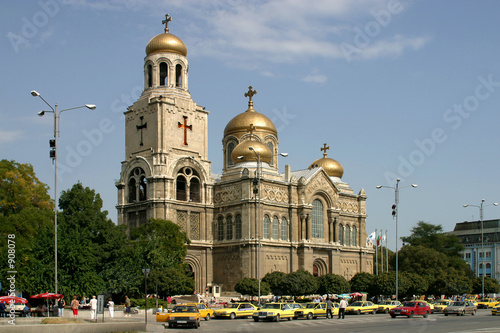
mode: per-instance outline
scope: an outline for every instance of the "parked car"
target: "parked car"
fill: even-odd
[[[214,313],[215,318],[222,318],[227,317],[231,319],[234,319],[238,317],[250,317],[257,309],[253,304],[249,303],[231,303],[225,308],[215,310]]]
[[[435,313],[441,313],[446,307],[450,306],[453,301],[448,299],[444,299],[434,302],[433,305],[434,307],[432,312]]]
[[[355,302],[354,302],[345,309],[345,313],[348,314],[356,314],[358,315],[364,313],[370,313],[374,314],[376,313],[378,309],[378,305],[375,304],[369,301],[357,301]]]
[[[491,311],[492,315],[498,315],[496,314],[500,313],[500,304],[497,305],[491,308]]]
[[[176,305],[172,310],[169,317],[168,322],[168,327],[173,328],[171,327],[184,326],[190,326],[196,328],[200,326],[201,319],[201,315],[198,309],[195,305],[185,305]]]
[[[266,321],[275,321],[279,322],[281,319],[286,318],[290,320],[295,316],[296,303],[265,303],[259,310],[255,311],[252,315],[253,321],[257,322],[261,320]]]
[[[327,318],[327,303],[323,302],[317,303],[312,302],[310,303],[306,303],[302,305],[302,308],[295,310],[294,319],[302,318],[311,319],[315,319],[321,317]],[[339,309],[339,303],[333,303],[332,310],[332,315],[338,315]]]
[[[209,308],[208,307],[205,303],[187,303],[184,305],[193,305],[197,307],[200,313],[201,317],[205,319],[206,321],[209,320],[210,320],[210,318],[214,316],[214,310]]]
[[[500,302],[493,298],[486,298],[479,300],[477,303],[477,307],[480,308],[491,308],[499,304]]]
[[[379,303],[378,306],[377,312],[385,313],[389,313],[390,310],[396,307],[401,305],[401,302],[399,301],[383,301]]]
[[[446,307],[443,311],[444,315],[447,316],[450,314],[454,314],[463,316],[464,315],[468,313],[472,314],[470,315],[475,315],[477,308],[472,302],[466,301],[455,301],[450,304],[450,306]]]
[[[421,315],[426,319],[431,312],[430,307],[426,303],[422,301],[408,301],[402,303],[401,306],[393,308],[389,313],[392,318],[394,318],[397,316],[405,316],[411,319],[415,315]]]

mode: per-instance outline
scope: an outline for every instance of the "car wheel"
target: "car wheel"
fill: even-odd
[[[413,318],[414,313],[412,310],[408,316],[408,318]]]
[[[281,315],[277,314],[275,321],[278,322],[280,321],[280,316]]]
[[[427,318],[429,314],[427,311],[426,311],[424,315],[424,318]]]
[[[206,322],[207,321],[211,319],[210,314],[207,314],[205,318]]]
[[[169,328],[173,328],[173,324],[169,323],[168,326]]]
[[[258,318],[254,318],[254,322],[259,322],[259,319]]]
[[[232,320],[236,318],[236,315],[233,311],[230,315],[230,319],[232,319]]]
[[[309,320],[311,320],[313,317],[312,313],[308,313],[306,318]]]
[[[445,316],[448,316],[448,313],[444,313]]]
[[[471,315],[473,315],[474,317],[476,310],[473,310],[471,313]]]
[[[357,315],[360,315],[361,313],[360,309],[359,311],[358,309],[356,312]]]
[[[375,309],[373,310],[372,311],[373,316],[375,313],[376,315],[376,310]]]
[[[287,318],[289,322],[290,321],[292,320],[292,317],[289,317]]]
[[[396,318],[396,315],[391,315],[391,318]]]

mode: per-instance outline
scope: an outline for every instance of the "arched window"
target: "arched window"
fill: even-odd
[[[266,143],[268,144],[267,145],[272,154],[274,155],[274,147],[273,143],[270,141]],[[273,156],[271,159],[270,165],[274,165],[274,159],[275,157]]]
[[[241,215],[236,215],[235,220],[235,239],[241,239],[242,237],[242,222]]]
[[[355,225],[352,230],[352,240],[351,244],[354,246],[355,246],[359,245],[357,243],[357,237],[358,239],[357,232],[358,234],[357,229],[357,228]]]
[[[272,232],[271,239],[279,240],[279,220],[277,216],[275,216],[273,217]]]
[[[345,245],[350,246],[351,244],[350,245],[351,237],[351,231],[349,226],[346,226],[345,235]]]
[[[232,160],[231,155],[235,147],[235,143],[233,142],[229,142],[227,146],[227,166],[231,166],[235,164],[234,163]]]
[[[233,223],[232,216],[227,216],[226,219],[226,240],[232,240],[233,238]]]
[[[138,201],[143,201],[147,199],[147,182],[144,170],[141,168],[137,167],[132,170],[129,176],[128,185],[128,198],[130,203]]]
[[[200,202],[200,182],[198,178],[191,178],[190,183],[190,201],[195,202]]]
[[[486,263],[486,269],[491,269],[491,264],[490,263]]]
[[[223,218],[222,216],[218,218],[217,227],[217,240],[220,241],[224,240],[224,231]]]
[[[344,245],[344,227],[341,223],[339,226],[339,228],[338,239],[340,244],[343,245]]]
[[[177,64],[176,67],[176,87],[182,87],[182,66],[179,64]]]
[[[159,67],[160,69],[159,85],[162,86],[168,85],[168,66],[165,62],[161,62]]]
[[[479,269],[482,269],[483,268],[483,264],[481,262],[479,265]]]
[[[153,86],[153,78],[152,65],[149,64],[147,67],[147,87],[150,88]]]
[[[264,220],[264,239],[269,239],[270,237],[270,217],[267,215],[265,215]]]
[[[187,196],[186,189],[186,180],[184,176],[182,175],[178,175],[176,182],[176,200],[185,201],[186,201]]]
[[[312,218],[312,238],[323,238],[324,236],[323,212],[323,203],[319,200],[317,199],[313,201]]]
[[[281,240],[287,241],[288,239],[288,222],[286,218],[284,217],[283,216],[281,223]]]

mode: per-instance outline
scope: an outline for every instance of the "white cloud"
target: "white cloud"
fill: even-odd
[[[22,137],[23,133],[24,132],[20,130],[12,131],[5,131],[0,129],[0,144],[16,141]]]

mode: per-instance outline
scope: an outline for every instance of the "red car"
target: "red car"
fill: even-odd
[[[394,318],[397,316],[406,316],[411,319],[414,315],[422,315],[425,319],[432,312],[429,306],[423,302],[419,301],[406,301],[399,306],[394,308],[389,312],[391,317]]]

